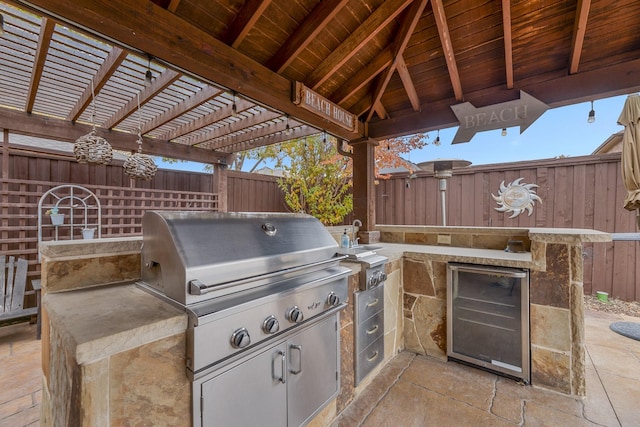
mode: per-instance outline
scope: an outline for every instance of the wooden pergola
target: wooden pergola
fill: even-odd
[[[373,150],[378,140],[455,126],[460,124],[451,107],[467,101],[480,108],[518,99],[522,90],[552,108],[637,91],[640,86],[640,5],[637,0],[561,0],[531,1],[499,0],[97,0],[1,0],[0,6],[5,32],[0,38],[0,127],[8,131],[72,142],[90,130],[92,89],[96,96],[98,130],[116,149],[135,150],[139,126],[144,136],[144,151],[150,154],[209,163],[221,170],[234,153],[326,131],[353,148],[355,217],[362,218],[365,232],[375,225],[373,202]],[[144,77],[151,70],[151,82]]]

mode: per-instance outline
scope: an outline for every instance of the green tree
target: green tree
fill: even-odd
[[[276,147],[266,147],[264,157],[272,157],[276,160],[275,167],[284,170],[284,177],[278,180],[278,184],[285,194],[285,200],[291,211],[307,213],[317,218],[325,225],[339,224],[353,209],[353,198],[351,192],[351,169],[349,158],[341,156],[337,151],[335,140],[331,138],[325,138],[320,134],[283,143]]]

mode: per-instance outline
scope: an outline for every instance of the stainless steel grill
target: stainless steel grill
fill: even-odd
[[[347,277],[352,270],[339,266],[338,244],[323,225],[313,217],[300,214],[169,212],[149,211],[143,218],[142,276],[141,287],[173,304],[184,308],[189,316],[186,369],[193,382],[194,425],[301,425],[338,393],[339,385],[339,357],[338,312],[344,308],[348,299]],[[265,403],[264,393],[282,394],[278,387],[286,389],[301,387],[293,394],[304,400],[291,407],[292,397],[284,399],[285,422],[273,415],[273,402]],[[233,377],[234,391],[241,390],[242,401],[249,406],[238,408],[237,396],[229,390],[223,392],[217,384],[225,384]],[[265,381],[242,381],[250,370],[252,378],[265,376]],[[265,361],[259,369],[255,366],[262,354]],[[326,372],[320,379],[317,372]]]

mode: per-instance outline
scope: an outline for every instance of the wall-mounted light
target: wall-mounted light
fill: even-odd
[[[4,35],[4,17],[1,13],[0,15],[0,36],[3,35]]]
[[[501,135],[501,136],[505,137],[503,136],[507,136],[507,130],[506,128],[502,128]]]
[[[148,55],[147,57],[148,61],[148,65],[147,69],[145,73],[145,85],[147,86],[151,85],[151,84],[153,77],[153,76],[150,65],[151,59],[152,58],[151,55]]]
[[[592,123],[595,122],[595,112],[594,107],[593,105],[594,101],[591,101],[591,110],[589,111],[588,118],[588,123]]]

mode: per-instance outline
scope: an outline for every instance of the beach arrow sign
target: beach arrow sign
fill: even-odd
[[[510,101],[485,107],[477,108],[469,102],[458,104],[451,107],[460,124],[457,132],[451,144],[466,142],[470,141],[477,132],[505,128],[509,127],[520,126],[520,133],[523,132],[549,108],[548,105],[528,94],[520,90],[520,99]]]

